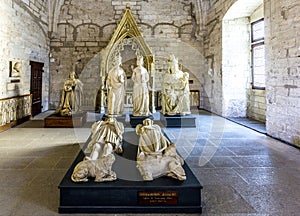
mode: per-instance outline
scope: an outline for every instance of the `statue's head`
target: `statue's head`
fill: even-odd
[[[105,119],[106,122],[112,122],[116,121],[116,119],[114,115],[107,115],[107,117]]]
[[[169,57],[169,61],[173,63],[174,64],[178,64],[178,58],[176,58],[174,54],[171,54]]]
[[[18,72],[20,72],[22,67],[22,66],[21,62],[17,62],[13,65],[13,69]]]
[[[169,65],[172,70],[174,69],[178,69],[178,60],[175,56],[174,54],[171,54],[169,57],[168,61]]]
[[[144,126],[148,126],[153,125],[153,120],[149,119],[151,118],[146,118],[148,119],[143,120],[143,124]]]
[[[121,65],[122,63],[122,57],[120,52],[116,58],[116,61],[117,65]]]
[[[71,79],[75,79],[76,77],[76,73],[73,71],[72,70],[69,74],[69,78]]]
[[[137,65],[143,65],[144,62],[143,57],[144,56],[140,55],[138,56],[137,57]]]

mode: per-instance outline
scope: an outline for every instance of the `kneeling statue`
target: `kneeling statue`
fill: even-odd
[[[81,104],[83,97],[83,84],[80,80],[76,78],[76,75],[74,71],[70,71],[69,77],[64,83],[64,88],[62,92],[60,103],[58,107],[55,111],[55,114],[59,114],[61,116],[72,116],[72,114],[78,113],[80,112]]]
[[[136,133],[141,136],[139,138],[139,143],[137,157],[137,167],[145,181],[150,181],[161,176],[168,176],[182,181],[187,179],[186,178],[185,172],[182,166],[184,164],[184,160],[177,154],[175,144],[170,142],[163,134],[160,127],[156,124],[153,124],[153,120],[149,119],[144,119],[143,124],[137,125],[136,129]]]

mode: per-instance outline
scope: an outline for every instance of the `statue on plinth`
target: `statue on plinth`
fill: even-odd
[[[95,177],[96,182],[112,181],[117,179],[116,173],[112,170],[112,166],[115,160],[114,152],[119,154],[123,152],[122,143],[122,136],[124,132],[124,128],[123,124],[117,121],[114,117],[109,116],[103,121],[95,122],[92,126],[91,138],[84,153],[89,153],[89,156],[86,156],[83,161],[77,164],[73,172],[72,176],[72,180],[76,182],[84,181],[88,181],[87,177]]]
[[[83,95],[83,84],[77,77],[76,79],[76,74],[73,70],[69,73],[69,77],[64,83],[64,89],[63,89],[61,98],[60,103],[58,107],[55,112],[55,114],[58,114],[62,116],[73,116],[71,115],[81,111],[80,109],[82,101]]]
[[[162,86],[162,113],[165,115],[186,115],[191,113],[190,109],[189,86],[189,74],[180,70],[179,68],[178,59],[173,55],[171,55],[168,61],[169,65],[168,72],[164,74]]]
[[[122,115],[123,113],[124,107],[125,87],[126,74],[121,66],[122,62],[122,58],[120,54],[117,58],[117,65],[112,68],[109,72],[107,76],[106,82],[107,90],[108,111],[108,115]]]
[[[150,116],[151,114],[149,110],[149,94],[148,87],[149,75],[147,70],[143,65],[143,56],[138,56],[137,59],[137,65],[138,66],[133,69],[132,79],[134,83],[133,88],[133,116]]]
[[[182,166],[184,164],[184,160],[177,154],[175,144],[170,142],[163,134],[159,125],[153,124],[153,120],[148,118],[143,121],[143,124],[136,125],[136,133],[140,136],[139,141],[137,157],[137,167],[145,181],[150,181],[161,176],[168,176],[182,181],[187,179],[186,178],[185,172]]]

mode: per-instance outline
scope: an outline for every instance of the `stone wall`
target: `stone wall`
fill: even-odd
[[[260,16],[257,8],[263,2],[259,0],[252,1],[240,0],[220,0],[218,1],[211,1],[207,7],[205,23],[205,39],[204,43],[205,51],[205,57],[211,62],[209,73],[204,75],[206,81],[204,86],[205,92],[209,93],[204,101],[204,108],[208,109],[220,115],[234,117],[246,117],[247,112],[253,112],[247,109],[253,106],[246,106],[252,102],[247,99],[251,96],[252,98],[256,95],[247,95],[253,92],[246,89],[251,88],[250,45],[250,25],[251,19],[256,19]],[[258,10],[262,13],[262,8]],[[207,105],[207,101],[211,101]]]
[[[265,0],[266,39],[266,56],[267,86],[266,90],[267,104],[267,115],[266,120],[267,132],[272,136],[286,141],[295,145],[300,146],[300,75],[300,36],[299,32],[300,26],[300,18],[299,16],[300,6],[299,2],[291,0],[282,1],[270,0]]]
[[[224,16],[229,8],[236,0],[220,0],[218,1],[210,1],[210,4],[207,5],[206,17],[204,26],[205,30],[204,49],[205,57],[209,62],[209,69],[207,73],[203,74],[204,83],[204,102],[203,107],[208,110],[212,111],[214,113],[221,115],[223,114],[223,104],[222,81],[222,21]]]
[[[266,120],[266,98],[265,91],[263,90],[252,89],[248,89],[247,102],[247,117],[263,122],[267,121]]]
[[[297,32],[299,28],[299,18],[298,14],[300,5],[294,1],[290,0],[286,1],[264,0],[264,7],[265,26],[266,64],[266,73],[267,78],[266,85],[266,92],[251,91],[248,96],[248,115],[264,121],[263,111],[266,107],[266,121],[267,133],[272,136],[299,146],[300,126],[300,121],[299,116],[300,110],[299,103],[300,93],[299,88],[300,66],[300,43],[299,36]],[[212,59],[211,68],[209,76],[205,75],[206,79],[205,86],[206,92],[212,92],[207,97],[214,103],[210,103],[210,110],[221,115],[224,114],[222,107],[224,104],[224,93],[220,90],[223,86],[222,55],[222,21],[224,16],[231,6],[238,1],[232,0],[220,0],[210,5],[207,15],[205,24],[206,32],[204,44],[205,50],[205,56]],[[263,98],[265,93],[267,104],[265,107]]]
[[[222,91],[223,99],[222,114],[223,116],[238,117],[246,117],[247,103],[247,89],[249,85],[250,79],[250,38],[249,25],[250,25],[248,17],[241,17],[243,18],[227,19],[223,18],[222,27]]]
[[[43,85],[43,91],[42,100],[43,110],[48,110],[49,78],[49,60],[48,56],[49,52],[49,46],[47,16],[46,10],[47,12],[46,2],[42,0],[22,0],[5,0],[0,2],[0,12],[1,16],[0,25],[0,45],[1,49],[0,56],[0,78],[1,82],[0,91],[0,98],[12,98],[30,94],[30,82],[31,70],[29,61],[44,62]],[[16,78],[10,76],[10,61],[15,62],[20,62],[22,66],[21,76]]]
[[[200,89],[203,82],[201,75],[205,69],[206,63],[204,59],[200,24],[199,2],[195,0],[182,0],[178,1],[168,0],[163,1],[155,0],[141,1],[143,0],[131,0],[127,1],[115,0],[101,0],[93,2],[86,0],[72,0],[65,1],[60,10],[59,20],[57,24],[57,32],[52,32],[51,45],[51,77],[50,108],[54,109],[58,106],[60,92],[63,86],[63,81],[67,78],[69,71],[75,69],[80,79],[84,84],[85,104],[85,108],[91,110],[94,108],[97,98],[97,93],[101,84],[100,74],[101,58],[101,50],[106,47],[116,27],[122,16],[127,4],[129,4],[132,12],[143,35],[150,48],[155,56],[156,68],[156,91],[160,90],[161,77],[167,67],[167,59],[170,53],[174,53],[179,59],[183,65],[184,70],[190,72],[191,85],[191,89]],[[129,61],[133,59],[126,59]]]

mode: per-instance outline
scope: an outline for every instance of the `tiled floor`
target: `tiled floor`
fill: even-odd
[[[179,151],[203,185],[203,215],[280,215],[284,216],[299,215],[300,209],[300,153],[297,149],[225,119],[200,110],[197,114],[197,128],[168,128],[164,130],[170,139],[176,143]],[[59,202],[59,191],[57,187],[72,162],[87,139],[90,133],[90,127],[72,129],[64,128],[43,128],[43,118],[51,113],[47,112],[19,126],[0,133],[0,215],[6,216],[27,215],[47,216],[58,215],[57,210]],[[99,117],[90,113],[88,126]]]
[[[264,122],[262,122],[252,119],[244,117],[229,117],[228,120],[230,120],[234,122],[244,126],[252,129],[258,132],[262,133],[267,134],[266,131],[266,126]]]

